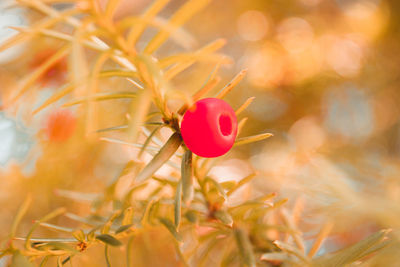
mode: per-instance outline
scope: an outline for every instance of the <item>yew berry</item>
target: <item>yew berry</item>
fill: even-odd
[[[76,126],[76,118],[70,110],[64,109],[59,109],[61,110],[56,110],[52,112],[48,118],[46,128],[46,133],[50,142],[63,142],[67,140],[71,137],[75,130]]]
[[[227,102],[217,98],[206,98],[198,101],[191,107],[186,112],[183,117],[181,124],[181,134],[186,147],[198,156],[207,157],[217,157],[225,154],[232,148],[237,134],[237,120],[235,112]]]
[[[42,86],[47,86],[52,85],[57,86],[64,83],[66,80],[68,66],[67,65],[67,59],[64,57],[58,60],[41,75],[38,80]],[[58,51],[50,48],[42,51],[40,51],[36,54],[30,64],[31,69],[36,69],[41,66],[45,62],[47,61]]]

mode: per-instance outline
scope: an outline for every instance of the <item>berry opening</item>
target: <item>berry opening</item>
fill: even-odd
[[[221,133],[225,136],[229,136],[232,132],[232,121],[230,117],[230,116],[222,114],[219,118],[219,124]]]

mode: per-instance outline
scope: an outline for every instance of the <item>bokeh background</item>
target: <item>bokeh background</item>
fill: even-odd
[[[309,242],[324,223],[334,222],[333,230],[320,252],[333,251],[353,243],[381,228],[396,228],[400,226],[400,31],[400,2],[395,0],[216,0],[189,21],[184,29],[192,35],[187,41],[197,48],[217,38],[224,38],[228,42],[221,51],[232,59],[233,64],[222,66],[220,73],[222,77],[221,87],[242,69],[248,69],[247,76],[226,99],[236,108],[249,97],[256,96],[254,102],[242,115],[249,117],[241,136],[270,132],[275,136],[267,140],[234,149],[211,171],[220,181],[242,178],[256,169],[259,175],[235,197],[241,199],[273,191],[289,199],[287,207],[299,213],[299,227]],[[51,142],[45,132],[49,117],[66,100],[62,100],[33,116],[32,111],[47,99],[68,79],[69,62],[67,57],[48,73],[12,106],[4,109],[0,114],[0,240],[5,238],[18,207],[28,193],[33,196],[33,204],[21,226],[21,233],[30,228],[31,221],[62,205],[81,215],[90,210],[89,203],[115,175],[121,166],[135,154],[134,148],[99,141],[98,136],[87,136],[84,129],[85,119],[78,119],[74,134],[66,142]],[[55,53],[62,45],[56,41],[43,37],[35,37],[33,41],[19,45],[0,53],[0,102],[10,97],[17,84],[45,58]],[[27,26],[43,17],[40,13],[9,7],[9,1],[0,1],[0,40],[4,40],[16,33],[8,26]],[[214,65],[205,62],[178,75],[172,83],[177,89],[191,91],[200,86]],[[123,124],[129,106],[106,102],[98,105],[97,129]],[[141,12],[149,0],[133,1],[123,0],[116,19]],[[87,192],[88,205],[74,203],[63,197],[63,189]],[[183,50],[174,42],[170,41],[157,53],[161,57]],[[100,87],[125,88],[132,85],[128,82],[112,78]],[[159,16],[166,18],[184,2],[173,0]],[[148,30],[138,44],[145,44],[155,31]],[[57,9],[70,8],[70,4],[58,4]],[[72,107],[71,114],[79,114],[79,108]],[[124,133],[113,133],[113,137],[124,137]],[[48,234],[47,230],[41,229],[36,234]],[[60,30],[69,32],[67,27],[58,26]],[[61,224],[72,223],[64,218]]]

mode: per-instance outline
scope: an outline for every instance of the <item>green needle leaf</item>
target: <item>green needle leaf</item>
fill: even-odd
[[[215,187],[224,199],[225,200],[227,200],[227,196],[223,188],[220,183],[219,183],[210,177],[206,177],[204,181],[204,185],[203,186],[208,182],[214,185]]]
[[[72,243],[74,243],[78,241],[74,238],[30,238],[29,241],[36,242],[46,243],[55,242]],[[17,240],[21,240],[26,241],[27,239],[28,238],[20,237],[16,237],[13,239]]]
[[[387,230],[382,230],[375,233],[354,245],[333,253],[324,255],[315,259],[313,262],[312,266],[321,267],[345,266],[362,258],[384,247],[381,243],[388,244],[385,243],[388,233],[391,232],[391,229],[385,229]]]
[[[173,15],[169,21],[169,25],[174,28],[177,28],[183,24],[196,13],[206,6],[211,0],[189,0],[191,1],[186,1],[184,5]],[[169,37],[170,33],[162,30],[149,42],[144,50],[144,54],[151,54],[161,46]]]
[[[243,69],[224,87],[221,90],[217,95],[216,98],[223,98],[244,78],[247,72],[247,69]]]
[[[137,175],[136,180],[139,183],[144,181],[151,177],[158,169],[172,157],[182,143],[182,139],[178,133],[174,133],[168,140],[166,143],[145,168]]]
[[[89,100],[94,101],[100,101],[118,99],[129,99],[134,98],[136,97],[136,93],[128,92],[112,92],[110,93],[99,93],[89,97],[90,98],[84,98],[69,102],[64,104],[63,106],[66,107],[84,103]]]
[[[274,244],[281,249],[295,256],[301,260],[305,263],[309,263],[309,259],[307,257],[301,250],[294,246],[278,240],[277,240],[273,242],[275,243]],[[337,266],[341,266],[343,265],[339,265]]]
[[[181,169],[182,189],[183,192],[182,199],[185,203],[190,203],[193,197],[194,190],[193,189],[193,175],[192,156],[192,152],[188,149],[184,154],[184,155],[182,159]]]
[[[62,207],[57,209],[45,216],[41,219],[35,222],[31,229],[28,233],[25,242],[25,248],[28,249],[29,249],[30,245],[30,240],[35,229],[42,223],[52,219],[66,212],[66,209]]]
[[[50,105],[56,102],[73,91],[76,86],[74,83],[70,83],[72,84],[67,84],[65,85],[52,95],[46,101],[33,111],[33,115],[35,115],[36,114]]]
[[[85,232],[84,234],[83,230],[79,229],[79,230],[74,231],[72,234],[77,240],[81,242],[85,241]]]
[[[97,239],[101,241],[106,244],[113,246],[121,246],[122,244],[123,243],[114,237],[108,234],[102,234],[97,236],[96,235],[96,240]]]
[[[40,244],[36,246],[37,248],[45,250],[49,249],[54,250],[69,252],[70,253],[74,253],[79,252],[71,246],[61,242],[47,242],[49,243]]]
[[[117,234],[124,232],[131,228],[132,228],[133,224],[129,224],[127,225],[123,225],[118,228],[115,232]]]
[[[214,213],[215,218],[216,218],[222,222],[223,223],[227,225],[231,226],[233,225],[233,221],[232,217],[227,211],[223,210],[219,210]]]
[[[160,125],[159,125],[152,131],[143,144],[143,145],[139,153],[138,157],[140,157],[142,155],[146,148],[150,143],[153,137],[158,131],[159,130],[165,125],[162,124]]]
[[[73,233],[75,230],[73,228],[69,228],[56,225],[47,223],[40,223],[40,226],[56,231],[68,233]]]
[[[20,207],[12,225],[11,230],[11,238],[15,237],[17,229],[17,228],[23,217],[27,211],[32,201],[32,199],[30,195],[27,196],[27,197]]]
[[[181,208],[182,190],[182,182],[179,182],[176,188],[175,200],[174,211],[175,227],[178,229],[179,227],[181,216]]]
[[[159,218],[160,223],[163,224],[174,237],[178,242],[182,242],[183,240],[182,236],[178,233],[174,225],[171,220],[170,220],[166,218]]]
[[[247,235],[242,229],[235,229],[234,232],[235,238],[241,259],[243,265],[246,266],[250,267],[254,267],[256,266],[255,261],[255,256],[254,256],[252,247]]]
[[[232,194],[242,186],[247,183],[251,181],[256,175],[254,172],[253,174],[251,174],[247,176],[241,180],[232,188],[225,194],[228,196],[230,196]]]
[[[105,247],[105,251],[104,249],[106,263],[107,267],[111,267],[111,265],[108,253],[108,246],[106,243]]]

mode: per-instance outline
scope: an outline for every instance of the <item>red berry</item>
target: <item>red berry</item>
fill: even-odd
[[[55,142],[63,142],[69,139],[73,133],[75,129],[76,125],[76,118],[70,110],[64,109],[56,110],[51,113],[47,121],[46,133],[50,141]]]
[[[57,86],[65,82],[68,67],[67,64],[67,60],[65,57],[58,60],[39,77],[39,81],[42,86],[46,86],[51,85]],[[33,58],[30,65],[32,69],[36,69],[39,67],[57,52],[57,50],[51,48],[47,48],[38,52]]]
[[[217,98],[206,98],[198,101],[190,108],[186,112],[183,117],[181,125],[181,135],[187,147],[194,153],[203,157],[217,157],[223,155],[229,151],[233,145],[237,134],[237,120],[235,112],[227,102]]]

